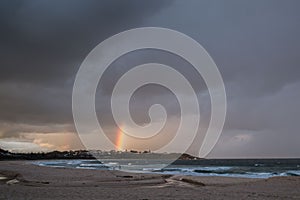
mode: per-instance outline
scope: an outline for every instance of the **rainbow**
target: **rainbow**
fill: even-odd
[[[123,149],[123,137],[124,133],[122,131],[122,127],[121,127],[119,128],[118,129],[116,139],[116,144],[115,142],[116,150],[118,151],[122,151]]]

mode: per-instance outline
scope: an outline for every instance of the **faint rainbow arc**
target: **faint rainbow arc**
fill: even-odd
[[[122,130],[122,127],[119,127],[117,132],[116,143],[116,150],[121,151],[123,150],[124,134]]]

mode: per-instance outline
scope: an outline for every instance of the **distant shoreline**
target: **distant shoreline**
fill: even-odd
[[[54,159],[170,159],[177,160],[175,159],[184,160],[201,160],[200,158],[192,156],[187,154],[169,153],[159,154],[161,153],[153,153],[149,151],[138,152],[133,150],[129,151],[113,151],[115,150],[107,151],[89,151],[85,150],[67,151],[54,151],[50,152],[28,153],[13,153],[6,150],[0,149],[0,160],[40,160],[47,159],[45,160]]]

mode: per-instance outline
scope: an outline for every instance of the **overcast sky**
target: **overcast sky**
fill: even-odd
[[[109,37],[127,29],[149,26],[165,27],[185,33],[203,45],[216,63],[222,75],[226,87],[228,106],[226,121],[220,140],[209,156],[214,157],[300,157],[300,133],[298,129],[300,109],[300,1],[296,0],[248,0],[166,1],[161,0],[147,1],[120,1],[103,0],[99,1],[63,0],[46,1],[42,0],[14,1],[2,0],[0,6],[0,148],[18,151],[37,151],[57,149],[83,149],[74,128],[72,114],[72,89],[77,70],[85,57],[97,44]],[[113,84],[122,73],[137,64],[158,61],[171,65],[183,73],[192,81],[199,81],[196,90],[199,98],[203,98],[200,104],[205,116],[209,118],[210,103],[206,87],[202,84],[204,80],[197,80],[187,63],[173,55],[155,51],[143,51],[124,56],[113,63],[97,94],[97,113],[101,122],[109,130],[113,125],[108,107],[108,96]],[[132,106],[137,106],[132,110],[133,118],[139,123],[147,122],[147,108],[154,102],[159,101],[167,107],[168,115],[178,117],[178,104],[167,90],[153,86],[137,93]],[[170,130],[178,123],[175,119],[170,126]],[[207,123],[204,116],[203,127]]]

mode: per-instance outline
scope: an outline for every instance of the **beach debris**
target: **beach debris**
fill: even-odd
[[[183,182],[188,183],[194,185],[201,186],[205,186],[205,184],[201,182],[191,179],[187,178],[180,178],[179,180]]]
[[[129,175],[121,175],[123,176],[118,176],[116,177],[125,178],[133,178],[133,176]]]
[[[15,184],[19,182],[17,179],[13,179],[6,182],[7,185],[11,185]]]

